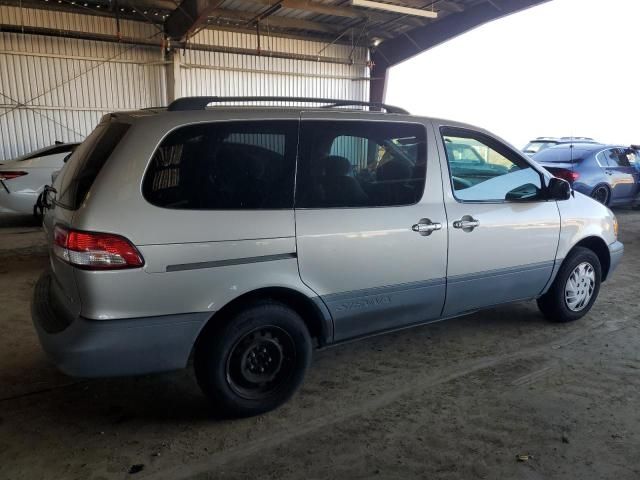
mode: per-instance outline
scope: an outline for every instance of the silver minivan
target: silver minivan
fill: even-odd
[[[413,116],[398,107],[332,100],[304,99],[191,97],[177,100],[165,109],[108,114],[74,153],[48,195],[44,227],[51,247],[50,268],[35,286],[32,316],[43,347],[59,368],[70,375],[89,377],[143,374],[182,368],[193,363],[199,384],[220,412],[241,416],[263,413],[285,402],[301,384],[314,347],[324,347],[360,337],[457,316],[496,305],[535,299],[546,318],[561,322],[579,319],[591,309],[601,285],[612,273],[622,257],[615,216],[606,207],[572,190],[566,181],[555,178],[504,141],[481,129],[455,122]],[[283,101],[312,107],[232,106],[231,101]]]

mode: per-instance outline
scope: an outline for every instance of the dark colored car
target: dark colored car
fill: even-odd
[[[633,204],[637,199],[640,188],[640,172],[636,167],[637,151],[630,147],[587,143],[573,143],[553,146],[536,154],[532,158],[555,176],[569,181],[575,190],[591,197],[608,206],[624,205]]]
[[[523,151],[526,155],[531,156],[544,150],[551,147],[562,144],[585,143],[600,143],[589,137],[578,137],[572,136],[570,137],[538,137],[530,141],[523,149]]]

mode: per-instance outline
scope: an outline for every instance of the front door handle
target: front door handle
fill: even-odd
[[[459,220],[453,222],[453,227],[457,229],[461,229],[466,232],[470,232],[481,224],[479,221],[468,215],[465,215]]]
[[[418,233],[422,236],[428,236],[433,232],[442,229],[442,223],[433,222],[429,219],[423,218],[418,223],[413,225],[412,228],[413,231]]]

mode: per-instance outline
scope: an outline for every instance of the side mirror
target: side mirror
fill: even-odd
[[[570,184],[566,180],[554,177],[549,180],[549,183],[547,189],[548,198],[552,200],[562,201],[567,200],[571,197],[572,193],[572,188]]]

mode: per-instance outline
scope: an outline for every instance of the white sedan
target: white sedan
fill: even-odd
[[[47,184],[52,184],[52,176],[63,168],[65,159],[77,147],[79,143],[62,143],[41,149],[10,161],[0,162],[0,213],[15,213],[24,214],[35,213],[35,206],[39,195]]]

